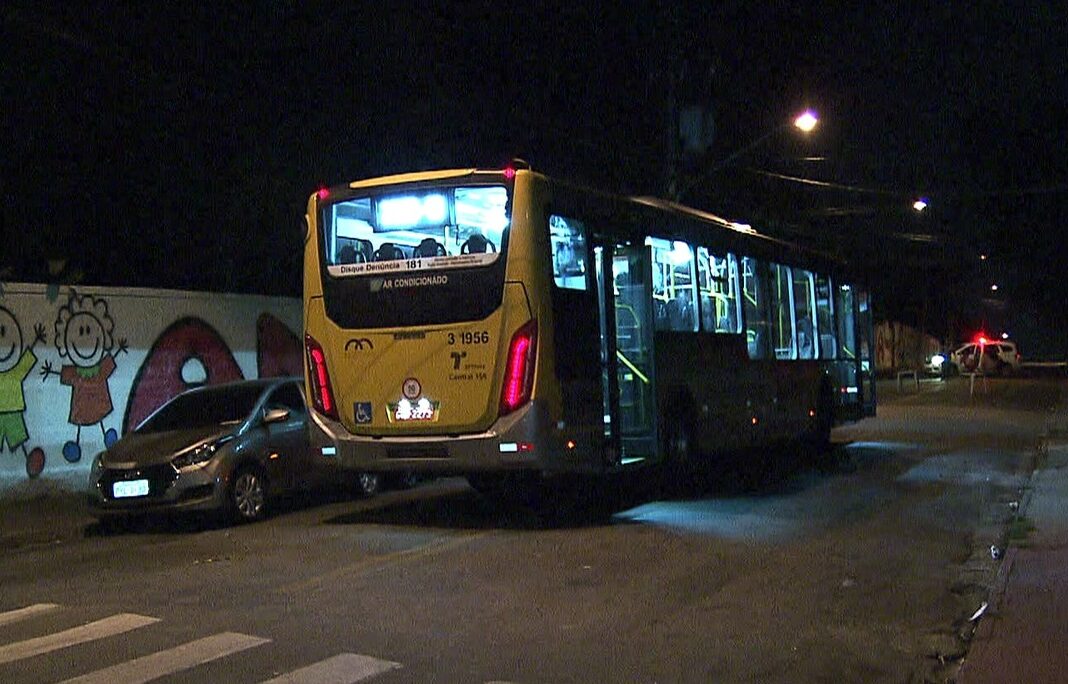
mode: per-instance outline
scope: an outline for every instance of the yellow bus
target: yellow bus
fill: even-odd
[[[546,176],[519,165],[502,169],[465,169],[415,173],[363,180],[320,190],[308,199],[303,283],[306,387],[324,449],[350,468],[370,472],[454,473],[488,486],[509,474],[604,473],[647,464],[714,458],[726,451],[787,439],[828,440],[832,424],[874,412],[869,301],[865,292],[843,278],[836,263],[715,215],[661,200],[618,196]]]

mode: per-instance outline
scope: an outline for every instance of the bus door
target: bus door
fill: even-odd
[[[857,320],[858,336],[858,355],[860,366],[860,390],[863,416],[874,416],[876,403],[874,375],[874,365],[872,355],[873,343],[873,323],[868,291],[860,290],[857,295],[858,316]]]
[[[606,438],[619,456],[618,464],[625,465],[656,456],[656,415],[653,358],[653,336],[651,251],[645,245],[602,245],[595,248],[597,271],[598,298],[600,306],[602,377]]]

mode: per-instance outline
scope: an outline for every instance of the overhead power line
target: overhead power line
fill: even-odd
[[[931,193],[923,191],[906,191],[817,180],[769,171],[764,169],[746,168],[748,172],[789,182],[835,190],[894,197],[909,198],[921,196],[931,196]],[[987,197],[1053,194],[1068,192],[1068,184],[1055,184],[1053,185],[1016,188],[1008,188],[991,191],[965,192],[952,194],[967,197]]]

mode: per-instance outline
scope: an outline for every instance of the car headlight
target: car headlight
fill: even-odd
[[[941,366],[945,361],[945,357],[940,354],[936,354],[931,357],[931,364],[937,366]]]
[[[104,468],[102,463],[103,453],[98,453],[95,457],[92,462],[91,469],[91,475],[97,475],[102,472]]]
[[[210,460],[219,449],[233,438],[232,436],[227,436],[217,440],[200,444],[180,454],[171,460],[171,464],[178,469],[205,463]]]

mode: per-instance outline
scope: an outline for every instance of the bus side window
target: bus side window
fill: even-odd
[[[551,214],[549,218],[549,237],[554,281],[557,287],[568,289],[587,290],[586,267],[586,230],[584,224],[579,220]]]
[[[816,311],[814,293],[814,277],[810,271],[798,268],[792,268],[792,286],[795,316],[797,328],[798,359],[817,359],[818,340],[816,336],[817,330]]]
[[[771,327],[775,358],[780,359],[797,359],[797,346],[795,334],[794,315],[792,300],[790,268],[784,265],[772,263],[770,267],[770,280],[769,285],[771,322]]]
[[[828,277],[816,274],[815,287],[816,314],[819,345],[819,359],[835,359],[837,355],[837,338],[835,328],[833,324],[834,318],[834,304],[832,296],[832,283]]]
[[[749,357],[753,359],[768,358],[768,313],[766,297],[763,290],[763,279],[761,271],[761,265],[757,260],[750,257],[742,257],[741,274],[745,328]]]
[[[729,252],[724,258],[709,253],[708,248],[698,247],[699,294],[701,309],[701,327],[704,331],[723,333],[738,333],[740,329],[740,308],[737,258]]]
[[[648,237],[644,243],[652,247],[653,263],[653,301],[655,315],[654,320],[656,329],[689,332],[695,332],[698,328],[696,309],[697,284],[694,274],[694,251],[687,242]]]
[[[835,311],[838,334],[839,352],[839,358],[846,359],[856,359],[856,350],[854,296],[851,285],[841,284],[835,290]]]

